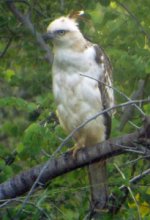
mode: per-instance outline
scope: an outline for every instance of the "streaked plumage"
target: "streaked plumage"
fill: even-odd
[[[53,92],[56,100],[58,116],[61,124],[66,131],[70,132],[79,125],[105,108],[113,106],[114,102],[113,89],[105,85],[106,84],[112,87],[112,72],[109,60],[102,49],[97,45],[86,40],[80,31],[76,22],[75,15],[64,17],[62,17],[55,20],[47,27],[47,36],[53,39],[54,51],[54,58],[52,70],[53,76]],[[97,143],[104,141],[109,135],[111,125],[110,114],[105,114],[92,121],[73,136],[79,148],[80,147],[91,146]],[[104,193],[104,188],[106,184],[104,179],[104,185],[101,181],[105,174],[103,175],[105,163],[98,163],[90,166],[89,171],[91,180],[91,184],[97,184],[92,186],[92,191],[96,191],[92,195],[93,203],[97,203],[97,199],[100,201],[99,197],[104,198],[101,193]],[[103,81],[104,83],[98,83],[98,81]]]

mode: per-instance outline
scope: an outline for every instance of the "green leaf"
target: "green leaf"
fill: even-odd
[[[6,165],[4,160],[0,160],[0,171],[3,170]]]
[[[44,128],[39,125],[39,124],[34,123],[32,124],[26,129],[23,140],[23,144],[24,144],[26,148],[24,149],[28,151],[26,152],[29,153],[31,155],[35,155],[39,153],[42,147],[42,146],[44,139]]]
[[[10,81],[13,76],[15,75],[15,71],[11,69],[7,69],[4,75],[6,80]]]
[[[23,152],[25,148],[25,146],[21,143],[19,143],[16,148],[16,151],[19,153]]]
[[[145,72],[148,74],[150,74],[150,62],[148,62],[145,67]]]
[[[6,97],[4,98],[0,98],[0,107],[14,107],[20,110],[24,110],[29,111],[29,112],[34,110],[35,108],[36,110],[36,105],[35,103],[31,103],[26,101],[23,99],[15,97]]]
[[[150,114],[150,104],[148,103],[149,104],[145,104],[143,108],[144,108],[145,113],[148,115]]]

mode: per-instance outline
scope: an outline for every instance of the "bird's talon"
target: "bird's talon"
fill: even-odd
[[[75,145],[74,145],[75,146],[71,148],[73,158],[75,159],[77,155],[77,153],[81,148],[81,146]]]
[[[80,149],[79,145],[78,147],[77,145],[74,150],[73,148],[72,156],[73,154],[73,158],[76,158],[77,154],[77,153]]]

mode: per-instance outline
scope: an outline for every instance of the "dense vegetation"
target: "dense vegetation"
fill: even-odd
[[[30,0],[13,2],[18,11],[29,20],[34,27],[35,33],[12,12],[6,0],[0,2],[0,116],[0,182],[3,182],[14,176],[20,172],[28,169],[46,161],[49,157],[57,148],[66,135],[60,126],[53,112],[55,112],[55,106],[52,93],[51,72],[51,67],[45,56],[45,52],[43,48],[38,45],[36,32],[45,33],[48,24],[54,19],[62,15],[67,14],[72,10],[85,10],[85,17],[80,21],[80,26],[85,35],[94,42],[99,44],[105,49],[111,60],[113,68],[116,103],[121,103],[127,101],[124,95],[137,99],[143,99],[148,97],[150,92],[150,29],[149,16],[150,0],[127,1],[123,0],[114,1],[108,0],[96,0],[90,1],[86,0],[78,1],[72,0],[42,1]],[[53,219],[66,220],[84,219],[89,207],[89,194],[90,188],[85,167],[56,178],[45,187],[31,195],[30,199],[22,209],[22,204],[27,195],[20,197],[6,204],[2,203],[0,214],[0,219],[4,220],[13,219],[17,216],[18,219]],[[137,175],[142,171],[147,169],[149,164],[144,158],[136,153],[131,153],[117,157],[110,161],[108,174],[110,190],[119,194],[119,187],[124,184],[128,186],[130,178]],[[142,219],[146,220],[150,219],[150,188],[149,183],[150,177],[147,175],[137,184],[131,187],[128,197],[117,214],[113,219]],[[112,137],[117,137],[133,131],[142,125],[142,110],[146,115],[150,114],[150,103],[141,103],[140,110],[136,109],[132,110],[127,118],[128,123],[123,124],[123,113],[127,109],[117,109],[113,120]],[[59,153],[66,151],[68,147],[73,145],[71,141]],[[108,216],[104,219],[112,219],[112,217]],[[135,91],[140,92],[135,95]]]

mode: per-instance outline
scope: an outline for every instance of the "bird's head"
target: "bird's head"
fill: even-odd
[[[66,17],[64,16],[56,19],[50,23],[47,29],[47,33],[43,35],[44,39],[47,40],[52,40],[52,41],[55,46],[64,47],[68,47],[70,46],[81,38],[83,38],[82,34],[79,29],[78,26],[77,20],[83,13],[83,11],[79,11],[81,12],[73,12],[71,13],[67,16]]]

